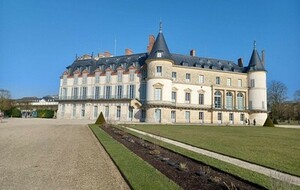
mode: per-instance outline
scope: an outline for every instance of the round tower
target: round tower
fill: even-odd
[[[247,68],[248,78],[249,89],[248,94],[248,101],[249,117],[251,124],[254,124],[254,120],[256,124],[257,125],[262,126],[264,123],[267,117],[267,93],[266,74],[267,72],[264,66],[264,59],[262,62],[259,55],[256,49],[256,44],[254,41],[254,48]]]
[[[146,93],[147,91],[146,98],[146,122],[153,123],[171,123],[170,116],[171,113],[167,106],[171,105],[172,79],[171,72],[172,74],[172,66],[173,62],[171,58],[171,55],[168,48],[162,32],[162,26],[160,23],[160,28],[159,33],[156,39],[152,49],[146,61],[147,67],[147,78]]]

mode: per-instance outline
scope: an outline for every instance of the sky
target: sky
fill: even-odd
[[[159,30],[159,22],[162,21],[164,35],[171,53],[188,54],[191,49],[196,49],[196,56],[230,60],[236,62],[238,58],[244,59],[244,65],[248,65],[253,48],[253,41],[256,40],[256,46],[259,51],[265,50],[265,59],[268,83],[273,80],[280,81],[288,87],[288,96],[291,100],[295,91],[300,89],[300,0],[249,0],[245,1],[235,0],[214,0],[210,1],[198,0],[141,0],[137,1],[133,0],[53,0],[49,1],[37,0],[0,0],[0,89],[10,90],[12,98],[20,98],[28,96],[40,97],[58,94],[59,90],[59,78],[65,70],[75,59],[76,54],[81,55],[109,51],[115,55],[124,55],[124,48],[130,48],[136,53],[146,52],[149,34],[157,35]]]

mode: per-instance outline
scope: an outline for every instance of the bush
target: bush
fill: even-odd
[[[54,111],[52,110],[37,110],[37,117],[40,118],[53,118],[54,114]]]
[[[17,108],[13,108],[10,113],[11,115],[9,116],[16,117],[20,118],[22,116],[21,111]]]
[[[268,116],[263,126],[266,127],[274,127],[274,124],[270,117],[271,116]]]
[[[102,125],[102,124],[106,124],[106,122],[102,112],[101,112],[96,121],[95,124]]]

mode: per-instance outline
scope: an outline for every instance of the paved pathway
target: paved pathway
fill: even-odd
[[[86,125],[87,121],[83,121],[32,119],[5,119],[0,125],[0,189],[91,189],[109,189],[113,190],[118,189],[130,189],[113,163],[103,148]]]
[[[243,168],[268,176],[296,185],[300,186],[300,178],[298,177],[287,174],[271,169],[254,164],[237,159],[227,156],[222,155],[214,152],[209,151],[199,148],[192,146],[176,141],[166,138],[147,133],[142,131],[127,127],[124,128],[126,128],[137,133],[151,137],[162,141],[171,144],[175,145],[182,148],[204,155],[223,161],[240,167]]]

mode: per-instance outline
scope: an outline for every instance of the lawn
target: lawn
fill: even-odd
[[[269,128],[257,127],[246,127],[228,126],[224,127],[216,126],[194,126],[150,125],[130,125],[130,127],[162,136],[209,150],[234,157],[281,171],[300,176],[300,164],[299,160],[300,156],[300,129]]]
[[[134,189],[166,189],[164,190],[173,189],[182,189],[178,185],[162,174],[153,167],[144,161],[139,157],[126,148],[121,144],[113,139],[101,129],[96,125],[90,125],[90,128],[111,157],[121,172],[133,190]]]

